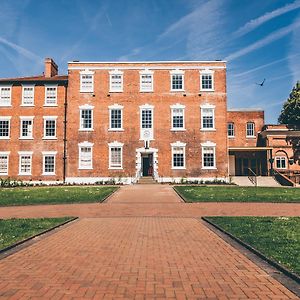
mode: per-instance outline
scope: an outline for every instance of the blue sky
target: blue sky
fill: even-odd
[[[0,0],[0,77],[9,77],[40,74],[43,70],[43,57],[53,57],[59,66],[61,75],[67,71],[67,61],[74,60],[96,61],[115,60],[208,60],[223,59],[228,61],[227,72],[228,107],[260,107],[265,109],[266,123],[276,122],[283,103],[287,98],[296,81],[300,79],[300,1],[259,0],[113,0],[86,1],[82,0],[20,0],[8,1]],[[260,82],[266,77],[265,85],[261,87],[254,83]]]

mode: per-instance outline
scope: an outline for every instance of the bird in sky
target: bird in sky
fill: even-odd
[[[258,85],[263,86],[266,80],[264,77],[264,80],[260,83],[255,83]]]

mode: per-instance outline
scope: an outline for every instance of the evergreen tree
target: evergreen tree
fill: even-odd
[[[279,124],[288,124],[296,127],[300,127],[300,82],[298,81],[289,96],[289,97],[285,103],[284,102],[283,108],[280,115],[278,119]]]

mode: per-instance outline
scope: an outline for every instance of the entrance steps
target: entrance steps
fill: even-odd
[[[152,178],[154,177],[148,176],[143,176],[145,177],[140,177],[139,181],[138,179],[138,184],[154,184],[158,183]]]
[[[257,176],[257,186],[260,187],[280,187],[281,185],[271,176]],[[254,185],[247,176],[232,176],[231,179],[232,182],[240,186],[254,186]]]

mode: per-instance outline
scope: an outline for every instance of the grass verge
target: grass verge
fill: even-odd
[[[103,186],[81,187],[69,187],[63,186],[61,187],[45,187],[13,188],[4,188],[0,189],[0,206],[34,205],[37,204],[57,204],[80,203],[102,202],[103,200],[117,189],[117,187],[108,186],[102,187]]]
[[[63,218],[51,218],[29,219],[0,219],[0,250],[32,236],[42,232],[46,230],[56,226],[71,219],[70,217],[65,217]]]
[[[207,219],[259,251],[267,257],[282,265],[296,274],[300,275],[300,217],[207,217]]]
[[[279,202],[287,202],[300,203],[300,189],[294,188],[288,188],[256,187],[258,188],[253,187],[217,186],[175,186],[174,188],[179,195],[187,202]]]

